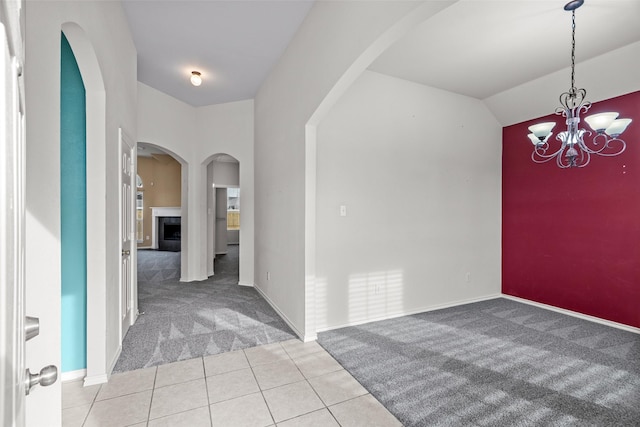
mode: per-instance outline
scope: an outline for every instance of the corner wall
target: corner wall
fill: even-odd
[[[421,311],[449,304],[462,303],[500,294],[501,127],[481,101],[373,72],[366,71],[338,102],[317,128],[317,201],[316,328],[322,330]],[[346,207],[346,216],[341,216],[340,207]]]
[[[299,335],[312,339],[316,332],[307,302],[313,300],[313,283],[315,276],[313,253],[315,225],[307,201],[316,199],[307,186],[311,187],[316,176],[307,176],[315,160],[314,153],[306,153],[312,142],[307,139],[306,126],[319,109],[325,111],[351,82],[342,78],[348,73],[354,80],[375,58],[370,47],[376,43],[387,46],[418,24],[454,2],[416,2],[392,1],[370,2],[320,2],[315,3],[289,46],[259,90],[255,100],[255,132],[254,155],[257,160],[255,169],[256,195],[256,258],[255,269],[256,285],[261,292],[278,310]],[[323,102],[330,97],[332,102]]]
[[[632,122],[622,137],[627,143],[627,148],[621,155],[614,157],[593,156],[585,168],[561,169],[556,166],[555,159],[545,164],[536,164],[531,161],[532,146],[527,137],[529,125],[545,121],[556,121],[555,135],[564,127],[564,117],[551,115],[503,128],[504,155],[503,162],[503,293],[640,328],[640,262],[640,185],[640,91],[592,104],[588,114],[617,110],[621,117],[632,118]],[[548,142],[552,149],[558,149],[560,143],[553,138]],[[588,129],[584,121],[580,124]]]

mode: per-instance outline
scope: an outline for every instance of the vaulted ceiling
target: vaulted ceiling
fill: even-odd
[[[138,71],[139,81],[194,106],[215,104],[253,98],[258,89],[293,37],[313,4],[312,0],[273,1],[205,0],[122,0],[138,53]],[[422,24],[382,55],[370,66],[371,70],[454,92],[482,99],[566,67],[570,65],[571,14],[562,9],[567,0],[460,0]],[[576,12],[577,63],[640,40],[640,0],[587,0]],[[202,87],[193,87],[188,81],[192,70],[201,71],[203,79]]]

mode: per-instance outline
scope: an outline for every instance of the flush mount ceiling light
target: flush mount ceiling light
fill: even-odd
[[[197,71],[192,71],[191,74],[190,80],[192,85],[198,87],[196,86],[200,86],[202,84],[202,80],[201,73]]]
[[[600,113],[585,117],[587,123],[596,134],[592,137],[592,131],[579,128],[580,118],[580,113],[586,113],[592,105],[589,101],[585,101],[586,89],[575,89],[575,10],[584,4],[584,0],[572,0],[564,6],[564,10],[572,12],[571,90],[560,95],[561,107],[556,108],[556,114],[561,115],[566,118],[567,130],[559,133],[555,138],[562,143],[557,151],[547,154],[549,147],[548,140],[552,134],[552,130],[556,123],[552,122],[539,123],[529,127],[530,133],[528,137],[535,147],[532,156],[532,160],[537,163],[544,163],[555,158],[559,168],[584,167],[589,163],[592,154],[612,157],[620,154],[626,149],[626,142],[619,138],[632,120],[627,118],[617,119],[619,113],[615,112]]]

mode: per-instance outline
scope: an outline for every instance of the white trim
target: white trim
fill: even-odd
[[[69,382],[76,381],[85,377],[86,375],[87,370],[85,369],[79,369],[81,370],[70,371],[61,373],[61,382],[64,383]]]
[[[521,298],[505,294],[500,295],[504,298],[545,309],[574,317],[612,327],[634,333],[640,334],[640,328],[636,328],[631,326],[608,320],[557,307]]]
[[[138,246],[137,249],[153,249],[152,246]]]
[[[321,332],[343,328],[345,327],[356,326],[368,323],[391,319],[406,316],[418,314],[452,307],[474,303],[493,299],[500,298],[503,294],[493,294],[487,296],[463,300],[431,306],[387,316],[383,316],[365,320],[347,323],[345,324],[318,329],[317,332]]]
[[[110,375],[113,370],[122,352],[122,345],[121,343],[118,347],[116,352],[109,366],[108,365],[107,373]]]
[[[256,286],[252,283],[243,283],[239,282],[238,284],[239,286],[248,287],[254,287]]]
[[[288,318],[273,302],[256,284],[254,287],[258,292],[267,302],[277,313],[287,324],[294,332],[296,335],[304,341],[304,337],[302,333],[298,330]]]
[[[94,385],[98,385],[103,384],[108,382],[108,378],[107,374],[99,374],[101,375],[97,375],[90,377],[85,377],[84,380],[83,386],[86,387]]]

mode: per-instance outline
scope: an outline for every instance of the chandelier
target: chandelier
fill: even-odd
[[[528,128],[531,133],[528,136],[534,147],[531,158],[536,163],[545,163],[555,158],[558,167],[562,168],[579,167],[585,167],[590,161],[591,155],[614,156],[621,154],[626,148],[626,142],[619,138],[632,120],[627,118],[618,119],[619,112],[609,112],[594,114],[584,118],[593,131],[583,129],[579,127],[581,113],[585,113],[591,108],[591,103],[585,100],[586,94],[586,89],[575,89],[575,10],[584,4],[584,0],[572,0],[564,6],[564,10],[572,12],[571,90],[560,94],[560,100],[561,106],[557,108],[555,113],[566,118],[567,130],[559,133],[555,138],[562,144],[556,151],[548,153],[550,147],[548,141],[552,134],[552,130],[557,123],[549,122],[536,124]]]

